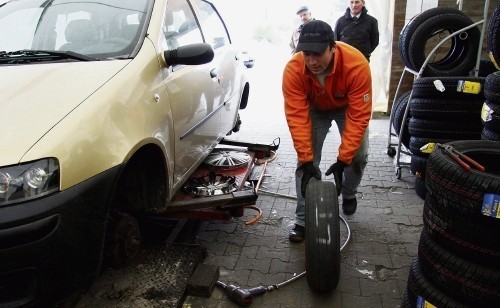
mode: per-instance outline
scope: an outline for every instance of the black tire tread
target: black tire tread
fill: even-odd
[[[306,256],[306,268],[308,285],[313,291],[322,293],[329,292],[336,288],[339,282],[340,270],[340,231],[338,198],[335,185],[331,182],[317,180],[313,178],[308,183],[305,197],[306,211],[305,219],[306,221],[305,236]],[[329,239],[329,241],[322,241],[322,239]]]

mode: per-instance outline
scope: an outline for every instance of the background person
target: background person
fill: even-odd
[[[301,30],[305,24],[313,20],[312,15],[308,7],[306,6],[300,6],[296,13],[299,17],[301,21],[301,23],[298,28],[293,31],[290,43],[289,45],[291,49],[292,54],[296,53],[296,48]]]
[[[333,121],[335,122],[341,135],[337,161],[327,171],[325,175],[333,174],[343,181],[337,189],[341,188],[343,213],[348,215],[353,214],[357,207],[356,193],[367,163],[368,149],[368,126],[371,116],[372,98],[371,74],[368,60],[355,48],[342,42],[335,42],[333,29],[325,21],[313,20],[304,26],[300,35],[296,53],[286,65],[283,74],[282,88],[285,104],[285,114],[298,158],[298,166],[296,170],[296,187],[297,201],[295,225],[289,234],[290,241],[299,242],[304,239],[305,225],[305,202],[304,197],[307,184],[311,177],[321,179],[321,174],[319,168],[324,140]]]
[[[355,47],[363,53],[367,60],[369,60],[372,53],[379,44],[379,38],[378,23],[377,19],[367,14],[367,11],[364,0],[350,0],[345,14],[337,20],[335,28],[336,40],[344,42]]]

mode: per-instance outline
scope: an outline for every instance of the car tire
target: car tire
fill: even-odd
[[[497,69],[500,70],[500,3],[495,9],[489,20],[487,30],[487,42],[488,54],[491,60],[494,64]]]
[[[449,243],[444,244],[448,251],[476,263],[491,267],[500,267],[499,265],[489,263],[497,258],[494,256],[500,253],[499,244],[500,240],[494,237],[499,233],[500,225],[493,218],[484,216],[480,214],[473,214],[466,212],[460,212],[454,208],[448,208],[448,206],[440,203],[430,193],[426,196],[423,213],[423,219],[424,223],[430,231],[437,242],[442,243],[451,239],[460,245],[451,246]],[[467,250],[461,246],[467,246],[476,247],[485,252],[490,252],[491,258],[481,260],[467,253]]]
[[[488,307],[493,303],[500,303],[500,271],[492,268],[476,264],[460,257],[443,248],[428,235],[426,228],[423,228],[419,242],[418,249],[418,257],[422,273],[435,285],[454,298],[473,307]]]
[[[425,179],[415,177],[415,193],[423,200],[425,200],[427,193],[427,189],[425,185]]]
[[[305,232],[305,252],[307,280],[309,286],[313,291],[321,293],[330,292],[336,288],[339,282],[340,270],[340,232],[339,209],[337,193],[336,188],[333,182],[317,180],[313,178],[308,183],[305,197],[306,211],[305,219],[306,223]]]
[[[491,104],[500,105],[500,71],[488,75],[485,80],[484,89],[484,95],[485,97]]]
[[[427,191],[426,206],[432,206],[423,212],[423,220],[433,238],[446,248],[465,258],[479,263],[483,260],[487,260],[496,266],[500,266],[500,242],[493,238],[496,233],[487,234],[490,229],[498,231],[498,226],[494,227],[490,224],[499,224],[491,217],[483,216],[483,202],[487,194],[500,195],[500,169],[498,163],[500,156],[500,148],[497,142],[489,141],[469,141],[453,141],[447,144],[456,150],[468,156],[485,167],[487,171],[480,171],[473,168],[469,171],[460,166],[440,147],[436,148],[429,157],[425,176]],[[471,221],[464,220],[464,216]],[[484,227],[484,231],[477,229]],[[477,232],[481,235],[472,234]],[[466,228],[467,232],[461,229]]]
[[[465,122],[430,120],[426,120],[415,118],[410,118],[408,127],[410,135],[411,136],[423,138],[432,138],[458,140],[479,140],[481,137],[481,131],[483,127],[479,116],[477,116],[464,123]]]
[[[421,300],[434,306],[424,305],[418,307],[443,307],[466,308],[470,307],[461,303],[446,294],[429,280],[422,272],[420,268],[420,264],[418,258],[415,258],[411,264],[407,284],[407,292],[409,303],[416,303],[413,307],[417,307],[416,304],[420,296]]]
[[[451,45],[446,56],[435,62],[428,62],[423,72],[422,76],[467,76],[476,64],[480,32],[478,27],[474,27],[451,38],[448,41]],[[461,13],[453,12],[455,13],[446,13],[431,17],[423,21],[415,30],[409,43],[408,54],[412,67],[419,69],[423,66],[428,56],[425,49],[428,41],[434,38],[434,36],[446,31],[451,34],[475,23],[467,16]]]
[[[457,98],[455,99],[433,98],[416,98],[412,99],[410,109],[412,117],[423,119],[439,120],[460,122],[471,117],[480,116],[481,108],[484,102],[484,97],[477,97],[479,98],[461,99]]]
[[[436,197],[439,202],[451,205],[459,209],[477,213],[481,212],[484,195],[488,193],[500,194],[500,171],[498,163],[500,159],[500,148],[496,142],[467,140],[468,141],[455,141],[447,144],[462,153],[469,156],[481,164],[486,168],[485,172],[477,170],[473,168],[469,171],[465,170],[454,161],[446,152],[443,148],[439,147],[434,150],[429,157],[427,170],[426,174],[427,184],[431,193]]]
[[[421,25],[425,21],[435,16],[443,14],[461,14],[465,15],[462,11],[454,8],[437,7],[426,10],[415,16],[411,19],[407,25],[403,28],[399,37],[398,44],[398,48],[401,58],[405,64],[405,66],[413,70],[417,71],[421,68],[413,66],[412,62],[409,55],[410,42],[415,32]]]
[[[410,167],[410,171],[416,178],[421,179],[425,179],[425,172],[427,164],[427,157],[419,155],[420,154],[412,154],[411,157]]]
[[[482,131],[481,134],[481,140],[490,141],[500,141],[500,133],[496,132],[493,131],[485,127]]]
[[[405,122],[403,124],[404,116],[405,112],[408,105],[408,101],[411,95],[411,91],[407,91],[400,96],[394,103],[394,105],[391,111],[391,119],[395,134],[399,137],[402,144],[407,148],[409,147],[409,141],[410,137],[408,129],[408,121],[410,117],[410,112],[407,113],[407,117]],[[401,128],[404,124],[402,135],[401,133]]]
[[[478,76],[481,77],[486,77],[490,74],[498,71],[497,67],[496,67],[494,62],[489,58],[485,58],[487,59],[481,59],[480,62],[478,72]]]

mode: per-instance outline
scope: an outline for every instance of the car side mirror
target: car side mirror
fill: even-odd
[[[204,64],[208,63],[212,61],[214,57],[214,51],[211,45],[206,43],[196,43],[183,46],[172,50],[168,50],[164,51],[163,56],[166,65],[170,66],[178,64],[191,65],[195,65]]]

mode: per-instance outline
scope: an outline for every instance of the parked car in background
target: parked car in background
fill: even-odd
[[[252,68],[253,67],[255,62],[255,58],[251,56],[248,52],[249,51],[242,51],[241,54],[244,65],[248,68]]]
[[[138,233],[135,218],[137,214],[162,213],[174,195],[210,152],[237,124],[239,110],[247,105],[249,89],[243,61],[237,56],[240,52],[233,45],[223,20],[213,5],[205,0],[12,0],[0,6],[0,106],[3,130],[0,134],[0,307],[10,307],[28,305],[46,307],[78,289],[89,285],[97,278],[111,242],[115,261],[136,249]]]

